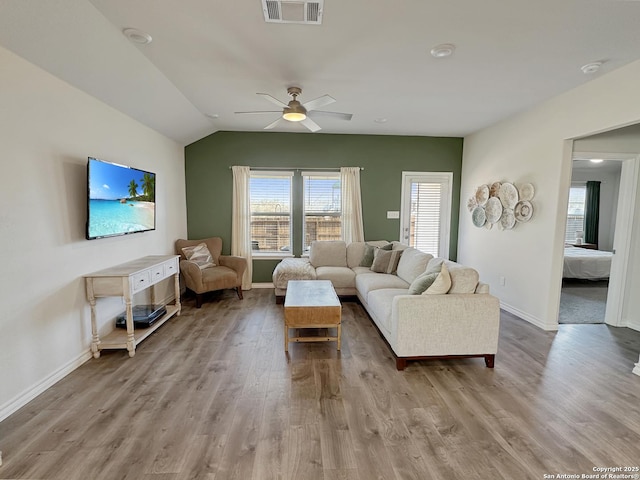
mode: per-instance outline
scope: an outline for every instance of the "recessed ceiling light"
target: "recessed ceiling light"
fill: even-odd
[[[581,69],[584,74],[591,74],[595,73],[601,69],[603,62],[593,62],[582,66]]]
[[[443,58],[451,56],[454,52],[456,47],[452,44],[441,44],[434,47],[431,51],[431,55],[437,58]]]
[[[590,159],[590,162],[593,163],[601,163],[605,160],[601,159]]]
[[[127,28],[123,30],[123,34],[131,41],[138,44],[148,44],[152,42],[152,37],[148,34],[137,29],[133,28]]]
[[[204,114],[208,117],[212,119],[216,119],[219,118],[219,115],[217,114],[206,113],[208,114]]]
[[[380,123],[379,124],[385,123],[389,120],[386,118],[381,117],[379,118],[374,119],[375,124],[376,123]]]

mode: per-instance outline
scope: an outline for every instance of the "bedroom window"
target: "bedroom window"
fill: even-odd
[[[584,219],[586,190],[586,185],[575,185],[570,188],[568,209],[566,229],[565,242],[573,244],[576,240],[576,232],[580,231],[584,231]]]
[[[251,236],[253,253],[257,255],[262,253],[275,254],[290,253],[292,244],[291,210],[292,184],[293,172],[276,172],[252,171],[250,181]]]
[[[311,243],[315,240],[338,240],[342,239],[341,224],[341,181],[339,172],[302,172],[303,183],[304,213],[303,252],[308,253]]]

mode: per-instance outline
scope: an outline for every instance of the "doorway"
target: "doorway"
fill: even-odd
[[[624,294],[626,289],[627,269],[631,247],[632,227],[634,223],[634,212],[637,187],[639,155],[627,153],[603,153],[614,152],[618,149],[629,152],[628,143],[630,138],[640,145],[640,130],[638,126],[632,126],[574,141],[573,155],[574,165],[583,166],[600,163],[607,165],[610,171],[608,179],[604,179],[605,192],[610,196],[608,214],[604,214],[602,230],[605,231],[602,244],[599,240],[596,249],[610,252],[610,266],[608,278],[600,272],[593,276],[600,275],[604,278],[580,279],[584,281],[601,282],[601,286],[591,282],[584,287],[606,287],[606,291],[600,293],[600,301],[596,292],[585,292],[589,298],[600,303],[599,322],[602,318],[601,310],[604,310],[604,323],[614,326],[625,326],[623,315]],[[565,289],[568,277],[576,275],[566,275],[567,263],[567,249],[565,248],[564,268],[559,323],[594,323],[585,321],[578,316],[568,320],[563,317],[562,295]],[[573,175],[572,180],[584,180],[584,171],[581,175]],[[565,246],[576,242],[565,238]],[[588,302],[584,298],[581,302],[583,309]],[[603,160],[596,163],[591,160]]]
[[[449,258],[450,223],[452,196],[452,186],[453,174],[449,172],[430,173],[426,172],[402,172],[402,192],[400,236],[401,242],[437,257]]]

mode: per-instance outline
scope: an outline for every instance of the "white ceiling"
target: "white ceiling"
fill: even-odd
[[[627,0],[325,0],[322,26],[265,23],[260,0],[0,0],[0,45],[184,145],[218,130],[259,131],[277,118],[279,114],[235,115],[235,111],[278,109],[255,94],[263,91],[287,103],[286,87],[301,86],[303,103],[327,93],[338,101],[323,109],[354,114],[351,122],[327,117],[316,118],[324,133],[453,136],[464,136],[640,58],[640,1]],[[154,38],[150,45],[134,45],[121,32],[129,26],[143,30]],[[457,48],[452,58],[435,59],[428,52],[440,43],[454,43]],[[589,76],[582,74],[580,66],[595,61],[605,62],[600,72]],[[303,126],[282,121],[275,131],[307,132]]]

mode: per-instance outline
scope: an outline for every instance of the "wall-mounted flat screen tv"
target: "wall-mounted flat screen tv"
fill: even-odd
[[[92,239],[136,233],[155,229],[155,195],[156,175],[153,173],[89,157],[87,170],[88,192],[86,238]]]

